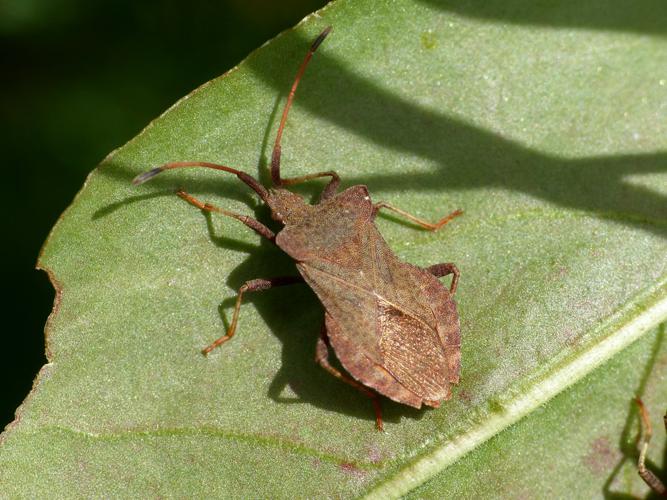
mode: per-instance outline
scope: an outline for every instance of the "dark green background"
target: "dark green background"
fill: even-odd
[[[111,151],[123,144],[179,98],[240,62],[249,52],[327,2],[323,0],[247,0],[168,2],[138,2],[123,0],[0,0],[0,57],[2,61],[0,107],[2,169],[9,177],[3,195],[4,301],[3,341],[0,360],[2,387],[0,405],[0,429],[14,419],[14,411],[28,393],[34,376],[44,362],[43,327],[52,306],[53,290],[45,273],[33,270],[39,251],[51,227],[79,190],[87,174]]]

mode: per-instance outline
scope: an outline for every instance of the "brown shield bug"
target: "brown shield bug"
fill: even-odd
[[[173,162],[158,167],[137,176],[132,182],[139,185],[165,170],[188,167],[206,167],[232,173],[257,193],[269,207],[273,218],[285,226],[277,234],[255,219],[202,202],[181,190],[177,192],[180,197],[200,209],[233,217],[273,242],[295,260],[300,276],[250,280],[240,287],[231,323],[227,333],[204,349],[205,354],[232,338],[236,329],[243,294],[278,286],[306,282],[315,292],[325,308],[324,324],[316,348],[316,361],[331,374],[366,394],[373,402],[378,430],[383,428],[378,393],[404,404],[419,408],[424,404],[438,408],[440,400],[451,398],[451,384],[458,384],[460,367],[460,326],[453,295],[457,286],[459,271],[453,263],[436,264],[424,269],[398,260],[373,224],[378,211],[383,208],[394,211],[421,227],[435,231],[463,212],[457,210],[434,224],[424,221],[384,202],[372,203],[366,186],[356,185],[337,194],[340,178],[334,171],[320,172],[293,178],[282,178],[280,170],[281,138],[296,89],[311,57],[330,31],[329,26],[313,42],[297,73],[283,111],[272,154],[271,171],[273,186],[267,189],[247,173],[226,166],[204,162]],[[322,177],[331,177],[317,204],[311,205],[284,187]],[[329,346],[333,349],[348,374],[342,372],[329,363]],[[449,290],[437,278],[453,274]]]

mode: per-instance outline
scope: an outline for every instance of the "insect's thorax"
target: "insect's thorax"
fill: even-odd
[[[271,192],[271,205],[274,217],[283,222],[286,226],[278,235],[276,243],[296,260],[307,260],[316,256],[324,256],[351,242],[368,224],[372,224],[372,205],[365,186],[354,186],[317,205],[308,205],[298,196],[283,190],[276,189]]]

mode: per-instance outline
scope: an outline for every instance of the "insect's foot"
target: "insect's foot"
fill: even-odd
[[[436,223],[435,223],[431,229],[432,231],[436,231],[438,230],[449,222],[456,217],[462,215],[464,210],[458,209],[451,213],[446,216]]]
[[[226,335],[217,340],[202,350],[202,352],[205,356],[207,355],[213,350],[223,344],[231,338],[231,336],[227,335]]]

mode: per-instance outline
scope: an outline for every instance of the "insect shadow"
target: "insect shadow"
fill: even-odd
[[[283,289],[275,289],[249,295],[245,301],[253,306],[282,344],[282,361],[279,370],[270,385],[267,396],[279,404],[308,404],[357,418],[373,419],[367,408],[367,398],[357,390],[331,377],[315,362],[315,349],[318,333],[324,322],[324,309],[313,291],[305,284]],[[248,258],[230,273],[226,282],[229,287],[236,290],[251,276],[297,276],[298,272],[293,260],[266,239],[260,238],[258,247],[247,248]],[[265,185],[270,185],[269,151],[272,130],[285,96],[281,94],[276,97],[263,137],[257,177]],[[383,398],[383,421],[396,422],[404,415],[418,420],[424,415],[425,407],[420,410],[396,403],[388,398]],[[202,210],[211,242],[223,248],[238,248],[238,242],[217,234],[214,216],[210,211]],[[323,186],[312,183],[293,187],[293,191],[316,204]],[[229,297],[220,304],[219,311],[225,331],[230,327],[229,316],[235,305],[235,297]],[[260,221],[271,221],[270,210],[265,204],[254,204],[255,217]],[[334,357],[330,360],[335,368],[344,371],[339,361]],[[284,299],[288,292],[290,299],[287,306]],[[392,218],[398,223],[405,224],[404,220]],[[270,227],[277,224],[269,222]]]
[[[104,205],[97,209],[92,215],[91,220],[97,220],[103,218],[127,206],[135,203],[139,203],[159,198],[174,198],[175,188],[175,184],[173,179],[158,179],[153,180],[152,186],[159,188],[149,193],[134,195],[123,198],[115,202]],[[252,205],[256,202],[252,195],[240,189],[232,183],[224,180],[188,180],[188,187],[195,192],[206,192],[216,193],[228,199]],[[131,179],[130,175],[119,174],[119,168],[112,162],[106,163],[99,167],[99,173],[106,176],[123,179]]]
[[[283,287],[246,295],[243,302],[245,311],[254,308],[282,344],[282,363],[270,385],[268,396],[279,404],[308,404],[327,410],[370,421],[374,420],[373,412],[369,411],[368,398],[355,389],[330,376],[315,362],[315,348],[323,318],[323,307],[309,286],[296,284],[287,288]],[[225,226],[235,222],[207,211],[201,210],[211,244],[223,248],[246,253],[248,257],[227,276],[226,283],[231,290],[237,290],[248,278],[299,275],[294,263],[287,255],[266,239],[259,238],[256,245],[225,236]],[[188,179],[188,189],[198,194],[211,192],[247,204],[246,214],[254,213],[255,218],[279,229],[271,220],[269,209],[239,188],[235,181],[224,179],[203,181]],[[91,216],[92,221],[101,219],[127,206],[165,197],[172,198],[178,203],[183,203],[174,194],[179,182],[172,178],[154,179],[152,185],[159,189],[147,194],[131,196],[98,208]],[[394,423],[405,417],[421,419],[427,409],[420,410],[396,403],[383,397],[383,421]],[[219,303],[220,333],[228,328],[237,294],[233,294]],[[314,183],[296,187],[295,191],[314,201],[321,190],[321,185]],[[101,173],[123,179],[127,178],[111,162],[102,168]],[[232,342],[244,342],[244,314],[241,314],[237,337]],[[259,172],[267,169],[267,161],[265,153],[259,161]],[[273,124],[270,120],[266,127],[269,134]],[[334,365],[340,369],[340,364],[333,358]]]
[[[283,287],[246,295],[243,308],[254,308],[271,331],[282,344],[282,358],[280,366],[269,387],[268,396],[278,404],[306,404],[373,422],[374,417],[369,410],[367,397],[354,388],[342,383],[328,374],[315,362],[315,348],[324,316],[324,309],[314,293],[308,286],[296,284],[287,288]],[[269,241],[261,239],[256,247],[248,248],[248,257],[228,275],[226,283],[232,290],[236,290],[251,277],[292,275],[297,276],[298,272],[292,260]],[[395,423],[404,417],[420,419],[428,409],[418,410],[383,398],[383,421]],[[207,212],[203,212],[212,244],[230,249],[230,239],[220,235],[227,221],[218,219]],[[232,295],[221,302],[219,309],[221,320],[221,333],[228,328],[236,297]],[[255,210],[256,219],[265,221],[270,220],[268,209],[262,206]],[[244,330],[243,313],[239,320],[238,333],[232,342],[243,342]],[[311,189],[302,189],[301,193],[317,193],[317,185]],[[340,365],[335,359],[334,364],[340,369]],[[232,240],[232,245],[237,245],[236,240]]]
[[[633,7],[630,11],[625,0],[595,0],[576,6],[570,3],[555,3],[549,6],[528,3],[522,0],[505,0],[501,2],[472,1],[468,2],[444,2],[440,0],[419,0],[420,2],[441,10],[472,18],[497,20],[501,22],[532,26],[560,27],[565,28],[610,30],[635,33],[646,33],[663,36],[667,35],[665,28],[667,24],[667,13],[662,0],[635,0]]]

